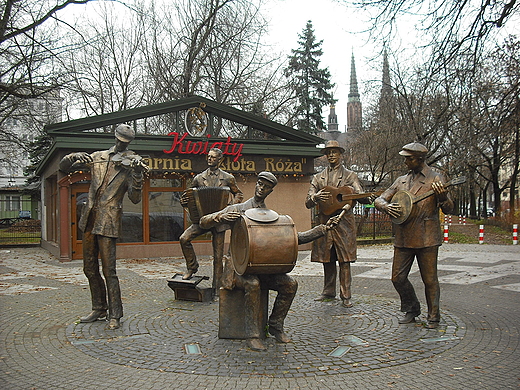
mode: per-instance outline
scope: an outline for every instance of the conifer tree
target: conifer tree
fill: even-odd
[[[331,81],[331,76],[328,68],[320,69],[320,58],[323,53],[321,47],[323,41],[316,41],[312,24],[309,19],[305,28],[299,36],[298,44],[301,46],[297,49],[291,50],[293,56],[289,56],[289,65],[285,72],[286,77],[290,78],[290,81],[298,102],[296,109],[295,116],[297,119],[297,128],[304,131],[316,134],[325,128],[325,123],[322,116],[322,108],[327,105],[334,104],[335,100],[331,92],[334,85]]]

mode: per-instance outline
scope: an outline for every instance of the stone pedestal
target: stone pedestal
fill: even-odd
[[[244,290],[237,289],[229,290],[221,288],[219,298],[219,333],[218,337],[224,339],[246,339],[245,324],[245,317],[246,313],[245,306],[245,294]],[[256,322],[260,325],[259,333],[264,339],[268,316],[269,290],[261,289],[261,307],[260,314],[261,318]]]

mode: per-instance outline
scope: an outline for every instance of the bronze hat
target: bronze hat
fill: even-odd
[[[135,138],[135,132],[132,128],[131,126],[125,124],[121,124],[116,127],[115,132],[115,137],[119,140],[123,142],[129,143],[130,142]]]
[[[325,154],[328,149],[336,148],[339,149],[342,153],[346,152],[344,148],[340,146],[339,142],[336,140],[328,140],[325,145],[325,146],[321,151],[322,154]]]
[[[273,184],[273,187],[277,185],[278,182],[277,179],[274,174],[270,173],[272,172],[263,171],[258,174],[258,179],[263,179]]]
[[[417,142],[414,142],[404,145],[399,153],[400,155],[405,156],[411,156],[415,155],[417,156],[421,156],[425,155],[428,151],[428,149],[423,145]]]

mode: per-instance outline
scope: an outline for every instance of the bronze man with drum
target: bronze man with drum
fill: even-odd
[[[420,315],[420,304],[413,287],[408,278],[413,261],[417,258],[422,280],[425,286],[425,292],[428,310],[426,328],[435,328],[439,325],[440,317],[439,303],[440,297],[440,290],[437,272],[438,249],[442,242],[439,215],[439,207],[446,214],[453,212],[454,204],[447,191],[444,176],[435,171],[424,162],[428,149],[417,141],[403,146],[399,154],[405,157],[405,163],[409,170],[407,174],[398,178],[382,195],[375,200],[375,205],[377,209],[390,215],[394,224],[394,255],[392,267],[392,282],[400,297],[401,303],[401,311],[406,314],[398,320],[400,324],[413,323],[416,317]],[[425,198],[417,201],[421,197]]]
[[[268,332],[275,337],[278,342],[287,343],[291,341],[284,331],[284,322],[295,296],[298,285],[297,281],[286,273],[252,274],[238,275],[231,259],[226,257],[222,284],[222,288],[231,290],[235,288],[245,290],[245,306],[247,311],[245,314],[246,332],[250,348],[254,350],[262,351],[266,349],[259,332],[260,327],[257,322],[260,317],[261,304],[260,299],[261,288],[278,291],[273,308],[268,320]],[[215,228],[219,230],[227,229],[248,210],[255,209],[262,209],[266,214],[275,213],[271,210],[266,209],[265,199],[273,190],[277,183],[276,177],[271,172],[261,172],[258,176],[254,196],[243,203],[229,206],[221,211],[203,216],[199,222],[204,229]],[[297,244],[309,242],[325,234],[326,231],[337,224],[337,219],[333,219],[326,225],[320,225],[307,232],[297,234]],[[290,240],[286,239],[287,245],[291,246]],[[282,252],[286,248],[277,248]],[[248,245],[245,241],[242,245]]]

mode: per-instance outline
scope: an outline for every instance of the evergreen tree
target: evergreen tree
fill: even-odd
[[[27,176],[26,183],[29,184],[37,183],[40,181],[40,177],[34,175],[35,172],[38,166],[48,151],[52,146],[53,142],[53,138],[45,132],[41,132],[35,139],[35,140],[28,145],[28,152],[30,163],[31,164],[24,168],[24,175]]]
[[[334,86],[330,79],[331,77],[328,68],[320,69],[320,58],[323,53],[321,47],[323,41],[316,41],[311,21],[308,21],[304,30],[299,36],[298,44],[301,46],[297,49],[291,51],[293,55],[289,57],[289,65],[285,72],[286,77],[290,78],[298,103],[295,114],[297,121],[297,128],[304,131],[312,133],[317,133],[326,127],[326,125],[322,117],[322,108],[327,105],[334,104],[335,100],[332,95],[331,91]]]

